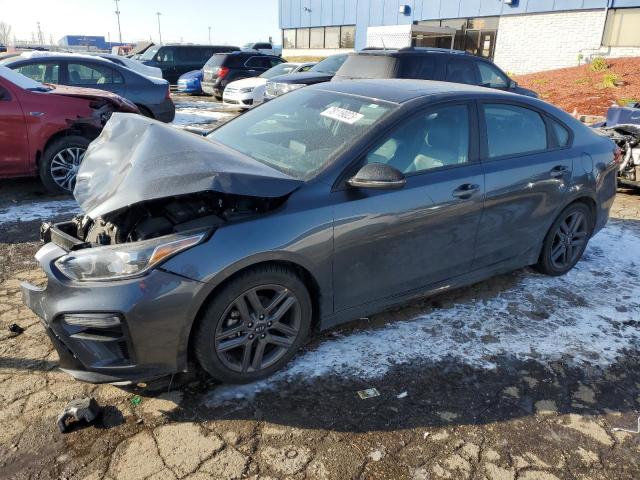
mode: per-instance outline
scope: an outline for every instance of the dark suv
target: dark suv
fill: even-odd
[[[432,48],[420,48],[410,47],[398,50],[382,50],[374,49],[351,53],[334,77],[332,81],[375,78],[400,78],[434,80],[488,87],[520,94],[537,98],[537,93],[521,87],[493,63],[488,60],[462,51]]]
[[[281,57],[272,55],[267,55],[254,51],[242,51],[225,54],[217,54],[212,56],[203,67],[203,79],[201,83],[201,87],[204,93],[215,96],[216,99],[221,100],[223,96],[223,92],[227,84],[237,80],[251,77],[255,77],[265,72],[275,66],[285,62]]]
[[[203,66],[214,54],[234,51],[238,51],[240,47],[220,45],[222,46],[210,45],[156,45],[146,50],[139,60],[146,65],[162,69],[163,78],[167,80],[172,84],[176,84],[180,76],[190,71],[201,69]]]

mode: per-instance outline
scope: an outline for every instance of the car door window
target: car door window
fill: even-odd
[[[557,121],[553,119],[549,119],[549,122],[554,133],[556,142],[558,147],[565,147],[569,144],[570,138],[570,134],[567,128],[562,125]]]
[[[248,68],[265,69],[271,68],[271,63],[269,57],[252,57],[247,60],[246,65]]]
[[[112,84],[123,84],[124,80],[121,74],[116,70],[104,65],[82,63],[68,62],[69,84],[75,86],[107,85]]]
[[[478,83],[476,76],[476,72],[473,65],[470,61],[453,59],[447,63],[446,72],[446,81],[450,82],[466,84],[477,85]]]
[[[56,84],[59,83],[59,64],[50,62],[46,62],[42,63],[38,63],[20,66],[16,68],[19,73],[39,82],[46,83],[52,83]]]
[[[508,81],[506,77],[494,67],[487,63],[479,61],[477,65],[480,78],[480,85],[487,87],[496,88],[508,88]]]
[[[400,74],[400,78],[419,79],[432,80],[436,78],[437,65],[436,60],[433,56],[425,56],[413,57],[409,57],[403,60],[401,64]]]
[[[392,166],[405,174],[418,173],[442,167],[467,163],[469,159],[469,142],[470,134],[468,105],[454,105],[435,108],[413,117],[394,130],[392,134],[369,153],[366,158],[366,163],[384,163]]]
[[[278,57],[269,57],[269,66],[268,68],[284,63],[284,60]]]
[[[157,62],[168,63],[173,63],[175,60],[175,49],[166,47],[162,47],[164,48],[161,48],[156,57]]]
[[[533,110],[515,105],[501,104],[484,104],[483,109],[487,134],[488,154],[489,158],[527,154],[547,149],[548,145],[546,126],[544,121],[540,114]]]

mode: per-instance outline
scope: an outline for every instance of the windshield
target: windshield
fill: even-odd
[[[336,55],[328,57],[317,64],[308,70],[314,72],[335,74],[345,61],[347,57],[346,53],[345,55]]]
[[[279,75],[288,74],[297,68],[296,64],[287,63],[283,63],[273,67],[259,76],[262,78],[266,78],[268,79]]]
[[[27,77],[5,66],[0,65],[0,76],[6,79],[17,86],[24,89],[32,91],[48,91],[53,90],[53,88]]]
[[[335,154],[344,147],[350,145],[398,106],[394,104],[368,98],[314,89],[301,89],[282,96],[246,113],[211,133],[208,138],[227,146],[273,168],[300,180],[312,178],[332,161]]]
[[[151,47],[144,52],[140,57],[141,60],[152,60],[161,47],[157,46],[158,47]]]

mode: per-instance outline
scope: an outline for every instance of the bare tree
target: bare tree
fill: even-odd
[[[4,22],[0,22],[0,44],[8,45],[10,43],[11,37],[11,33],[12,29],[11,26]]]

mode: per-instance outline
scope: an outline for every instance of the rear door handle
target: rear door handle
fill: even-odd
[[[568,171],[568,167],[564,166],[555,166],[550,172],[550,176],[553,178],[560,178],[564,176]]]
[[[474,195],[479,192],[480,186],[476,184],[464,184],[453,190],[452,194],[455,198],[466,199],[470,198]]]

